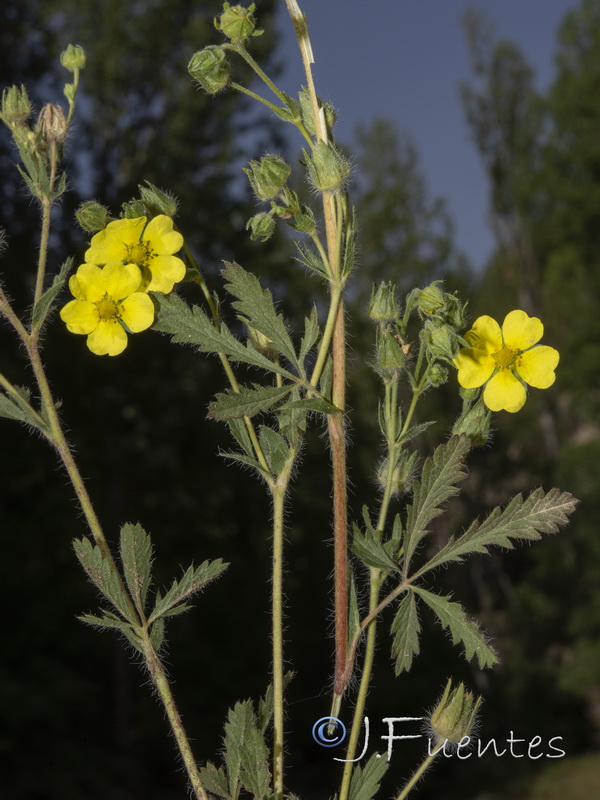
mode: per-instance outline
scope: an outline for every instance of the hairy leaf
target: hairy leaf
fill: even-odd
[[[241,784],[257,798],[263,798],[268,795],[270,784],[270,772],[268,766],[269,753],[262,734],[258,729],[253,714],[252,725],[248,728],[241,747]]]
[[[34,328],[38,328],[44,323],[52,309],[54,302],[64,285],[67,276],[73,265],[73,260],[70,256],[62,265],[59,272],[55,277],[50,287],[43,293],[33,309],[32,318],[32,323]]]
[[[229,710],[228,717],[225,727],[224,745],[225,749],[225,759],[227,770],[230,796],[237,797],[242,767],[241,751],[249,729],[254,725],[254,714],[250,700],[235,703],[234,708]]]
[[[279,475],[283,469],[290,455],[290,450],[284,438],[273,429],[266,426],[261,426],[259,436],[260,444],[265,456],[265,458],[273,475]]]
[[[350,785],[348,800],[372,800],[378,792],[382,778],[389,766],[387,759],[379,756],[381,754],[374,753],[363,768],[357,764],[354,769]]]
[[[393,570],[397,570],[397,565],[390,556],[382,543],[380,534],[373,530],[368,528],[363,534],[355,523],[353,527],[354,534],[351,545],[352,552],[356,555],[369,567],[374,567],[388,571]]]
[[[228,421],[229,428],[233,436],[238,444],[247,455],[253,457],[254,455],[254,451],[251,439],[246,425],[243,420],[233,419]]]
[[[464,436],[458,437],[454,436],[446,443],[438,446],[433,455],[425,461],[420,480],[415,483],[413,491],[413,503],[408,507],[405,543],[405,566],[407,570],[410,561],[420,541],[427,533],[428,524],[441,513],[443,504],[451,497],[457,494],[456,484],[464,478],[463,459],[470,447],[470,439]]]
[[[464,534],[457,538],[453,538],[431,559],[420,573],[451,561],[461,561],[467,553],[488,553],[488,548],[494,546],[512,550],[515,541],[539,540],[543,533],[554,533],[568,522],[568,516],[574,511],[578,501],[569,492],[562,492],[555,488],[546,493],[539,487],[524,500],[522,495],[515,496],[503,510],[499,507],[495,508],[482,523],[475,520]]]
[[[225,288],[237,298],[233,305],[244,317],[248,319],[253,328],[265,335],[270,341],[272,347],[282,355],[300,372],[300,367],[293,345],[282,316],[277,314],[271,293],[268,289],[263,290],[257,277],[234,262],[227,262],[222,274],[228,282]]]
[[[420,650],[419,637],[420,629],[415,599],[413,592],[409,590],[401,601],[391,626],[391,631],[393,638],[391,652],[392,656],[395,660],[395,672],[398,677],[402,672],[411,670],[413,657],[419,654]]]
[[[218,768],[210,762],[207,762],[206,766],[200,769],[200,777],[202,785],[206,790],[225,800],[229,800],[231,796],[228,787],[227,778],[222,768]]]
[[[414,586],[411,588],[420,596],[436,615],[443,628],[449,628],[453,644],[463,643],[465,651],[465,656],[469,661],[476,655],[481,669],[492,666],[499,661],[494,649],[487,642],[484,635],[476,622],[468,618],[462,606],[458,603],[450,601],[449,597],[443,597],[430,592],[420,587]]]
[[[318,340],[320,331],[319,326],[317,308],[313,305],[311,311],[310,316],[305,318],[305,328],[300,347],[299,356],[299,362],[304,370],[304,362],[307,356]]]
[[[283,405],[280,410],[297,409],[308,411],[314,411],[319,413],[328,414],[339,413],[339,409],[337,407],[325,400],[317,397],[316,397],[287,402]]]
[[[320,255],[312,248],[294,239],[294,243],[299,253],[299,257],[295,259],[305,266],[307,268],[323,276],[328,277],[328,273]]]
[[[120,554],[126,582],[132,597],[139,612],[143,617],[147,594],[151,581],[151,571],[153,556],[153,550],[150,537],[139,524],[132,524],[128,523],[122,526],[120,534]]]
[[[293,389],[293,384],[280,387],[274,386],[265,387],[254,384],[254,388],[241,387],[239,392],[228,390],[224,393],[219,393],[209,407],[209,417],[224,421],[241,418],[245,416],[252,417],[259,413],[268,411],[274,406]]]
[[[207,583],[216,578],[229,566],[220,559],[212,561],[205,561],[197,568],[189,567],[180,581],[174,580],[172,585],[164,597],[157,596],[156,605],[148,621],[150,623],[169,612],[174,613],[175,607],[180,605],[185,600],[202,589]],[[186,610],[187,606],[181,610]]]
[[[91,580],[100,591],[126,619],[135,624],[137,621],[134,616],[126,595],[114,567],[108,559],[103,556],[99,547],[93,544],[87,539],[74,540],[73,545],[78,559]]]
[[[278,373],[291,380],[295,379],[294,375],[255,349],[251,343],[245,344],[232,335],[225,325],[221,323],[221,329],[217,330],[212,322],[198,306],[189,307],[185,302],[172,292],[170,295],[154,295],[159,311],[154,327],[158,331],[172,335],[172,341],[198,345],[201,351],[209,353],[223,353],[233,360],[250,364],[269,371]]]

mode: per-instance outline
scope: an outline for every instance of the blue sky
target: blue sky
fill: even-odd
[[[446,197],[456,228],[456,242],[477,269],[481,267],[492,250],[493,239],[487,223],[487,180],[463,118],[459,95],[460,82],[470,77],[468,52],[461,19],[468,6],[482,10],[495,24],[497,37],[516,41],[535,70],[538,89],[546,87],[553,78],[557,28],[566,13],[579,5],[575,0],[408,0],[298,0],[307,16],[315,58],[314,73],[318,93],[337,108],[336,139],[351,144],[356,123],[367,123],[375,117],[386,117],[410,134],[418,147],[421,165],[431,195]],[[282,56],[287,65],[279,86],[294,95],[304,77],[290,21],[284,11],[278,23],[283,36]]]

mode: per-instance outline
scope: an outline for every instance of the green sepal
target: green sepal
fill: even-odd
[[[414,594],[409,590],[402,599],[391,625],[391,633],[393,637],[391,649],[391,654],[395,661],[395,673],[397,677],[404,671],[410,671],[414,656],[418,655],[420,651],[419,637],[420,627]]]
[[[363,767],[357,764],[354,768],[350,785],[348,800],[372,800],[379,790],[381,781],[389,766],[388,759],[383,757],[375,752]]]
[[[411,589],[419,595],[435,614],[444,629],[449,628],[453,644],[463,643],[466,659],[470,660],[476,655],[480,669],[494,666],[499,660],[497,654],[487,641],[479,626],[475,621],[468,618],[461,604],[451,601],[449,597],[444,597],[430,592],[420,587],[415,586]]]
[[[157,595],[155,607],[147,622],[151,623],[163,616],[168,616],[186,610],[187,606],[180,609],[176,608],[185,600],[202,589],[206,584],[219,576],[228,566],[221,558],[211,561],[205,561],[197,568],[190,566],[179,581],[174,580],[171,587],[164,596]]]
[[[259,413],[268,411],[278,404],[284,397],[292,391],[294,385],[288,385],[280,387],[275,386],[265,387],[254,383],[253,388],[241,387],[239,391],[227,390],[223,393],[217,394],[216,398],[209,406],[208,417],[224,421],[243,418],[244,416],[252,417]]]
[[[62,289],[66,280],[67,274],[71,271],[73,264],[73,258],[69,257],[62,265],[59,272],[54,278],[50,287],[43,293],[33,309],[32,316],[32,324],[33,328],[39,328],[43,325],[52,309],[56,298]]]
[[[120,555],[127,586],[142,619],[144,616],[145,606],[148,590],[151,583],[151,572],[153,557],[153,550],[150,537],[139,524],[128,523],[122,526],[120,533]]]

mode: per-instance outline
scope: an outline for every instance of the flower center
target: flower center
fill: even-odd
[[[119,316],[119,312],[118,305],[111,299],[106,297],[98,303],[96,305],[99,317],[103,321],[117,319]]]
[[[149,247],[148,243],[142,242],[127,247],[127,254],[126,263],[133,263],[141,267],[145,266],[152,256],[152,252]]]
[[[519,352],[508,348],[504,345],[500,350],[493,354],[493,357],[497,368],[500,369],[510,368],[514,366]]]

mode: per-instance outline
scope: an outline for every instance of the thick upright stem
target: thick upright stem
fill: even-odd
[[[283,588],[283,515],[286,487],[276,486],[273,491],[273,552],[272,575],[272,630],[273,662],[274,719],[273,770],[274,789],[277,800],[282,800],[283,794],[284,718],[283,703],[283,602],[282,598]]]

